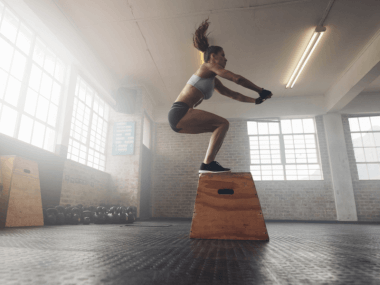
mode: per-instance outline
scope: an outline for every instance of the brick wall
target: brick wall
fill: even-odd
[[[359,221],[380,221],[380,180],[359,180],[358,175],[352,141],[350,131],[348,119],[349,117],[358,117],[354,115],[342,115],[342,119],[346,143],[353,186],[355,199],[358,218]],[[376,114],[377,116],[380,114]]]
[[[197,188],[199,167],[204,158],[211,133],[193,135],[181,134],[173,132],[167,123],[157,123],[155,135],[155,152],[153,178],[153,217],[192,217],[195,198]],[[299,220],[336,220],[335,206],[323,121],[320,115],[316,120],[324,176],[324,180],[320,181],[257,181],[256,185],[265,218],[270,219]],[[249,139],[247,132],[247,121],[231,119],[229,129],[222,147],[219,152],[216,159],[221,165],[231,168],[233,172],[250,172],[250,164]]]
[[[142,132],[143,128],[144,110],[152,118],[153,105],[148,95],[144,92],[140,92],[136,99],[135,106],[135,112],[132,114],[125,114],[116,112],[112,109],[110,113],[109,128],[107,138],[107,142],[106,153],[107,157],[106,166],[106,172],[110,174],[110,191],[119,193],[121,203],[123,204],[136,206],[139,213],[140,197],[141,173]],[[113,131],[113,126],[115,122],[131,122],[131,121],[135,122],[135,130],[134,153],[130,155],[112,155]]]
[[[110,205],[120,205],[120,197],[119,193],[109,190],[110,176],[109,174],[67,159],[64,164],[60,205],[64,205],[69,204],[73,205],[82,204],[85,206],[97,206],[103,203]]]

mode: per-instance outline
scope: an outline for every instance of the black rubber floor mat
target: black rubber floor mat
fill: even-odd
[[[132,224],[127,224],[124,226],[135,227],[170,227],[173,225],[169,224],[160,224],[153,222],[146,222],[140,223],[136,222]]]
[[[264,284],[380,284],[380,225],[296,223],[280,223],[266,222],[270,241],[200,240],[189,239],[190,221],[182,222],[167,221],[156,221],[139,222],[135,224],[157,225],[149,227],[116,225],[79,225],[51,226],[28,228],[8,228],[0,230],[0,284],[46,284],[51,285],[82,284],[175,285],[212,284],[218,285],[231,284]]]

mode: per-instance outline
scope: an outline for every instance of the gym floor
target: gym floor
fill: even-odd
[[[380,284],[380,224],[359,224],[267,222],[270,241],[192,240],[188,238],[191,220],[155,220],[137,222],[131,225],[79,225],[51,226],[28,228],[8,228],[0,230],[0,284],[7,284],[177,284],[374,284]]]

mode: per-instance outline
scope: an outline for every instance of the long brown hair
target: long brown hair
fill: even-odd
[[[216,54],[222,50],[223,49],[219,46],[209,46],[208,37],[207,39],[208,34],[206,35],[207,30],[209,26],[209,19],[205,19],[201,24],[196,30],[194,35],[193,36],[193,43],[195,48],[203,52],[204,54],[204,62],[208,62],[210,58],[211,54]]]

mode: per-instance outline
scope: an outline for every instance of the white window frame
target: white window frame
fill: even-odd
[[[262,181],[319,181],[324,180],[322,167],[322,163],[320,155],[320,149],[318,139],[316,124],[315,118],[306,117],[304,118],[292,118],[282,119],[278,118],[249,120],[247,123],[247,127],[249,122],[278,123],[279,134],[250,134],[248,129],[248,135],[251,141],[251,137],[263,137],[278,136],[279,140],[280,158],[280,162],[276,163],[260,163],[251,163],[258,160],[251,154],[252,147],[250,142],[250,157],[251,161],[250,166],[252,175],[255,180]],[[301,135],[303,136],[308,135],[313,135],[314,139],[316,154],[317,163],[296,163],[298,162],[290,163],[286,163],[286,150],[284,137],[289,135],[293,136],[294,141],[294,136]],[[315,133],[283,133],[281,125],[281,121],[286,120],[295,120],[298,119],[313,119]],[[308,171],[307,175],[308,179],[299,179],[298,175],[287,175],[287,167],[291,166],[302,167],[307,166],[307,169],[302,170],[300,169],[295,169],[302,171]],[[310,179],[315,176],[310,175],[311,169],[309,169],[309,165],[318,165],[320,173],[320,178],[314,179]],[[273,166],[281,166],[282,168],[282,175],[276,175],[277,179],[273,179],[275,178],[274,172],[280,172],[280,167],[278,169],[274,169]],[[263,175],[263,171],[267,172],[272,171],[272,175],[268,175]],[[293,176],[297,176],[297,179],[289,179]],[[270,176],[272,176],[272,180],[267,178]],[[263,178],[264,176],[268,176],[264,180]],[[260,171],[260,175],[258,175],[258,171]],[[260,167],[264,165],[264,168]],[[269,170],[265,170],[266,167]],[[270,171],[269,168],[273,168]],[[282,177],[280,180],[278,177]]]
[[[380,166],[380,144],[376,144],[378,140],[376,140],[375,136],[380,137],[380,129],[374,130],[373,122],[370,118],[380,118],[380,115],[360,115],[356,116],[352,116],[348,117],[349,129],[351,142],[353,147],[353,152],[354,154],[356,167],[358,175],[358,179],[361,181],[372,180],[380,180],[380,176],[378,177],[370,177],[369,167],[378,169]],[[362,134],[373,134],[372,138],[374,139],[374,146],[364,146],[364,143]],[[373,153],[376,158],[374,161],[358,161],[358,159],[361,155],[357,150],[362,150],[365,160],[367,160],[367,155],[372,149]],[[371,130],[361,130],[359,119],[369,118],[371,126]],[[354,139],[353,137],[358,134],[360,134],[361,142],[362,146],[356,145],[355,147]],[[358,119],[358,123],[359,131],[351,129],[358,129],[353,124],[351,119]],[[363,171],[366,171],[366,176]],[[368,151],[366,154],[366,149]]]
[[[67,159],[69,159],[80,163],[99,170],[104,171],[107,159],[106,153],[107,145],[107,135],[109,128],[110,107],[90,81],[81,75],[77,75],[75,84],[75,88],[73,108],[71,119],[69,142],[67,155]],[[101,115],[94,111],[95,97],[104,102],[105,109],[104,110],[104,114],[108,118],[101,117],[105,122],[106,131],[102,130],[101,137],[104,133],[104,139],[102,149],[102,153],[93,147],[92,140],[93,131],[92,126],[95,112],[98,117]],[[75,102],[81,103],[90,110],[87,129],[79,128],[79,123],[77,119],[76,104]],[[92,96],[91,106],[87,105],[79,96],[79,85],[82,80],[85,83],[86,89],[90,88],[93,92],[93,98]],[[76,144],[80,144],[86,148],[79,149],[78,155],[74,154]],[[75,137],[75,133],[85,139],[85,143],[79,139]],[[99,159],[99,163],[95,165],[94,161]],[[103,158],[103,164],[100,164],[100,158]],[[97,132],[94,136],[99,136]],[[82,153],[85,157],[80,157]],[[81,126],[85,126],[84,122]],[[76,131],[80,129],[80,133]],[[93,155],[90,153],[93,152]]]
[[[49,46],[43,43],[43,41],[35,31],[4,2],[0,1],[4,8],[1,14],[0,27],[4,18],[3,15],[6,7],[18,20],[18,24],[16,38],[14,43],[2,34],[0,32],[0,38],[10,44],[14,49],[11,65],[13,63],[13,59],[16,51],[21,53],[26,59],[24,71],[18,96],[18,101],[16,106],[4,100],[6,95],[4,92],[4,97],[0,101],[0,120],[5,106],[17,112],[13,133],[8,135],[12,137],[44,149],[51,152],[55,152],[57,137],[59,126],[58,122],[63,98],[63,93],[65,77],[67,68],[65,63],[55,53],[50,50],[55,57],[59,59],[63,66],[62,77],[62,82],[57,81],[53,71],[52,80],[53,84],[55,80],[60,86],[60,91],[54,125],[54,127],[48,123],[48,118],[44,121],[37,118],[37,106],[38,102],[36,102],[34,116],[25,111],[26,101],[29,87],[29,82],[32,76],[32,65],[37,64],[34,58],[34,53],[37,40],[41,41],[49,50]],[[17,42],[21,25],[28,29],[31,34],[30,41],[30,45],[28,53],[17,46]],[[29,139],[23,138],[20,130],[22,122],[22,118],[26,118],[33,121],[30,130]],[[42,145],[35,143],[33,135],[36,127],[37,129],[37,124],[44,126],[44,134],[42,140]],[[5,71],[8,75],[8,79],[3,91],[6,92],[8,82],[11,75],[11,66],[9,71]],[[47,118],[49,115],[49,109],[52,104],[51,100],[48,100]],[[48,128],[54,132],[50,132],[50,139],[49,141],[47,132]],[[44,67],[38,66],[42,71],[42,75],[46,71]],[[50,97],[51,95],[53,86],[52,84],[50,91]],[[41,96],[37,90],[37,98]],[[42,77],[41,75],[40,83],[41,85]]]

